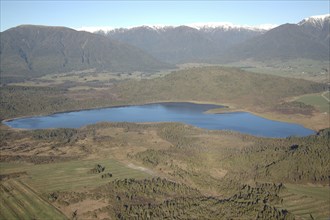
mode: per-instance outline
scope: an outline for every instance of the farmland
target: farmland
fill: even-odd
[[[1,168],[7,172],[12,173],[21,172],[25,172],[31,177],[24,180],[24,181],[35,188],[40,192],[51,192],[59,190],[68,190],[90,187],[95,187],[107,182],[112,179],[101,178],[101,174],[92,174],[88,172],[97,164],[100,164],[105,167],[104,173],[111,172],[113,179],[135,178],[139,179],[144,178],[148,178],[148,174],[139,170],[130,168],[112,159],[104,159],[102,160],[81,160],[50,164],[30,165],[26,165],[12,168],[10,164],[1,164]]]
[[[330,215],[329,207],[330,199],[329,194],[330,196],[330,189],[327,187],[314,186],[291,184],[286,184],[287,191],[280,196],[283,198],[283,207],[285,207],[297,217],[297,219],[312,219],[310,218],[319,219],[327,219]]]
[[[300,78],[313,81],[322,82],[327,82],[329,78],[328,79],[328,75],[329,61],[322,61],[307,59],[301,59],[281,60],[276,59],[272,60],[262,61],[248,60],[242,61],[225,64],[226,66],[237,67],[250,71],[265,74],[269,74],[287,77]]]
[[[315,106],[318,110],[322,112],[327,112],[329,115],[330,110],[329,109],[329,101],[326,99],[329,99],[329,92],[323,92],[325,93],[310,94],[299,97],[296,101],[302,102],[309,105]]]
[[[10,180],[1,181],[1,191],[0,196],[1,200],[0,213],[1,219],[52,219],[56,220],[67,219],[67,217],[41,197],[31,188],[27,185],[21,180],[15,179],[8,179]]]

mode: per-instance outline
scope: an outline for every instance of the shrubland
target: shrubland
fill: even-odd
[[[292,199],[302,197],[301,208],[306,206],[305,200],[311,199],[321,205],[319,209],[308,208],[310,215],[324,218],[329,215],[325,204],[329,202],[326,197],[315,197],[320,190],[328,191],[328,166],[330,158],[327,153],[330,149],[328,145],[329,129],[322,130],[316,134],[307,137],[269,138],[262,138],[226,131],[209,131],[177,123],[138,124],[130,123],[101,123],[76,129],[17,130],[1,127],[1,155],[1,183],[7,186],[9,181],[23,181],[27,186],[36,190],[36,195],[58,208],[68,218],[120,219],[141,218],[161,219],[179,217],[183,219],[226,219],[230,218],[237,219],[243,218],[254,219],[292,219],[301,216],[299,202]],[[101,178],[106,173],[112,173],[111,177]],[[91,172],[94,168],[102,168],[100,172]],[[304,186],[304,190],[293,191]],[[291,209],[292,203],[297,204]]]

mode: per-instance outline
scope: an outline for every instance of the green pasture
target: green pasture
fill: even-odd
[[[63,214],[50,204],[39,196],[29,187],[19,180],[15,179],[10,179],[5,181],[1,181],[0,186],[0,197],[1,201],[0,212],[0,219],[6,220],[5,219],[11,220],[20,219],[18,220],[41,219],[50,219],[54,220],[67,219]]]
[[[328,186],[322,187],[304,185],[292,184],[285,184],[287,191],[281,195],[283,202],[282,207],[293,213],[297,219],[320,219],[324,220],[329,219],[330,215],[330,211],[329,207],[330,203],[330,189]]]
[[[39,192],[51,192],[59,190],[74,190],[87,187],[95,187],[115,179],[132,178],[148,178],[150,175],[139,170],[130,168],[112,159],[103,159],[101,160],[90,160],[74,161],[58,163],[35,165],[21,165],[6,163],[1,163],[1,173],[27,172],[27,175],[24,179],[24,181],[35,188]],[[94,168],[97,163],[105,167],[104,172],[97,174],[90,173],[90,170]],[[100,175],[111,172],[112,177],[102,179]]]
[[[314,106],[314,107],[323,112],[328,112],[329,114],[329,101],[326,100],[322,95],[322,93],[318,93],[316,94],[310,94],[299,97],[296,101],[305,103],[306,104]],[[325,93],[324,94],[325,97],[329,97],[329,92]]]

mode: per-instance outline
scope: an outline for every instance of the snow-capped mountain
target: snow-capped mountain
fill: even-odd
[[[304,19],[297,24],[284,24],[268,31],[266,33],[248,40],[238,45],[231,48],[225,52],[223,58],[232,61],[248,59],[262,60],[275,59],[293,59],[302,58],[318,60],[329,60],[329,54],[330,34],[329,30],[330,24],[330,17],[328,13],[327,15],[312,16]]]
[[[242,42],[253,37],[260,35],[266,32],[270,27],[269,25],[257,27],[240,26],[229,23],[196,23],[187,25],[175,26],[158,25],[148,26],[147,25],[136,27],[115,29],[102,33],[113,39],[125,42],[140,48],[162,61],[173,63],[187,62],[204,60],[213,57],[218,56],[225,50],[231,46]]]
[[[255,26],[241,25],[236,25],[232,23],[228,22],[210,22],[208,23],[195,23],[185,25],[199,30],[217,29],[228,30],[244,30],[263,31],[267,31],[279,25],[271,24],[263,24]]]
[[[304,31],[308,33],[314,37],[318,39],[325,44],[326,47],[329,47],[330,42],[330,13],[325,15],[311,16],[311,17],[303,19],[302,21],[298,23],[299,26],[304,29]]]
[[[330,18],[330,14],[324,14],[326,15],[321,15],[313,16],[303,19],[302,21],[298,23],[298,25],[303,26],[307,25],[311,26],[315,26],[313,27],[321,29],[325,26],[323,25],[329,24]]]
[[[172,63],[195,62],[208,60],[228,54],[229,50],[239,52],[231,52],[233,59],[239,57],[243,59],[247,58],[251,56],[257,59],[265,57],[274,58],[282,56],[290,58],[302,56],[308,58],[313,58],[318,59],[324,57],[329,47],[329,41],[330,37],[329,30],[330,16],[327,14],[307,17],[297,24],[283,25],[266,24],[255,26],[241,25],[225,22],[194,23],[177,26],[159,25],[146,25],[133,27],[119,28],[85,28],[86,31],[92,31],[108,36],[109,38],[118,40],[135,46],[143,50],[162,61]],[[245,48],[242,52],[239,48]],[[246,56],[241,55],[246,53]],[[230,49],[235,48],[235,50]]]
[[[262,32],[267,31],[279,25],[273,24],[264,24],[252,26],[246,25],[238,25],[228,22],[207,22],[205,23],[194,23],[178,25],[166,25],[162,24],[154,25],[156,24],[150,25],[146,25],[126,27],[116,28],[109,26],[88,26],[76,28],[75,29],[79,31],[85,31],[93,33],[97,32],[106,33],[115,31],[117,32],[121,32],[126,31],[132,29],[143,28],[147,28],[152,29],[158,31],[164,31],[168,29],[172,29],[176,28],[180,26],[185,26],[193,28],[199,30],[208,30],[212,29],[231,30],[245,30],[260,31]]]
[[[109,26],[89,26],[74,28],[79,31],[85,31],[94,33],[97,32],[101,32],[105,33],[112,32],[123,32],[127,31],[131,29],[140,29],[138,28],[150,29],[158,31],[164,31],[168,29],[172,29],[176,28],[180,26],[185,26],[204,31],[213,29],[230,30],[244,30],[259,31],[264,32],[272,29],[280,25],[277,24],[272,24],[248,25],[240,25],[234,24],[230,22],[209,22],[203,23],[194,23],[178,25],[155,24],[147,25],[136,26],[124,27],[117,28]],[[330,14],[321,15],[311,16],[304,19],[297,24],[301,26],[307,25],[311,25],[318,28],[322,28],[330,19]]]
[[[116,29],[110,26],[95,26],[97,27],[89,26],[84,27],[86,26],[83,27],[78,28],[74,28],[78,31],[84,31],[93,33],[101,31],[106,33],[107,32],[112,31],[110,30]]]

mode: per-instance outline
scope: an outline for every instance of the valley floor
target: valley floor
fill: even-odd
[[[21,216],[52,216],[59,219],[76,217],[83,219],[125,219],[134,217],[162,219],[177,216],[187,220],[195,216],[206,216],[210,219],[244,218],[253,219],[290,219],[295,218],[308,219],[312,216],[318,219],[327,219],[330,215],[328,211],[329,197],[327,165],[330,161],[328,154],[329,148],[326,143],[329,137],[329,130],[322,131],[319,135],[302,138],[291,138],[283,139],[261,138],[230,132],[204,130],[185,125],[172,123],[146,124],[118,123],[101,123],[78,129],[59,129],[23,131],[1,127],[1,185],[3,192],[1,196],[4,219],[21,218]]]
[[[270,138],[255,137],[228,131],[209,131],[178,123],[100,123],[76,129],[17,130],[0,125],[0,149],[1,219],[43,218],[62,219],[253,219],[326,219],[330,218],[329,177],[329,111],[324,110],[327,84],[247,72],[234,68],[212,67],[199,67],[179,70],[173,73],[160,73],[159,77],[144,79],[140,73],[122,76],[117,74],[105,80],[106,74],[84,75],[82,79],[72,74],[1,87],[0,115],[2,119],[72,110],[131,104],[140,104],[164,101],[188,101],[228,105],[227,111],[248,111],[267,118],[298,123],[318,131],[315,135],[306,137]],[[310,102],[310,96],[320,97],[316,103]],[[221,109],[209,113],[220,113],[225,111]]]

